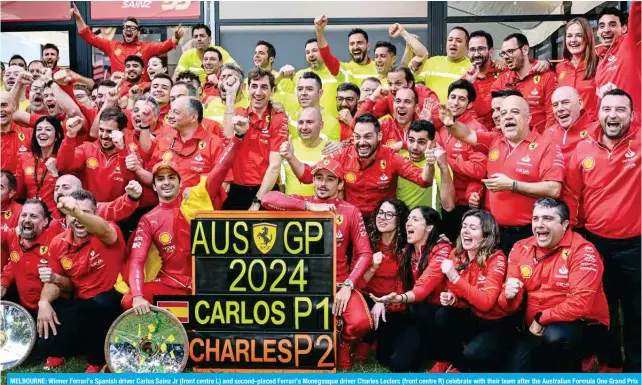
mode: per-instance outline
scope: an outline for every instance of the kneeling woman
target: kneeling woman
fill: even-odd
[[[421,206],[410,211],[406,225],[407,244],[397,270],[398,290],[383,297],[369,296],[377,302],[372,311],[375,318],[375,326],[381,328],[377,348],[377,360],[395,372],[419,371],[427,347],[431,344],[425,342],[432,337],[426,333],[431,330],[435,313],[440,307],[439,294],[445,290],[446,280],[441,271],[441,263],[447,259],[452,249],[450,243],[441,236],[441,219],[438,212],[429,207]]]
[[[506,275],[506,258],[500,248],[498,226],[493,216],[485,211],[473,209],[464,214],[456,248],[452,252],[450,258],[441,262],[441,270],[448,280],[447,289],[439,295],[442,306],[435,316],[436,331],[443,339],[438,357],[450,362],[437,362],[430,372],[456,372],[460,370],[479,372],[496,372],[501,370],[502,353],[507,351],[515,333],[518,320],[507,313],[499,306],[497,300],[502,290]]]

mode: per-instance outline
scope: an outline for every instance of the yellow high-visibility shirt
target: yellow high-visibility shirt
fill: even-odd
[[[177,65],[175,72],[184,72],[189,71],[199,76],[202,86],[206,81],[206,73],[202,66],[202,60],[199,56],[198,51],[195,47],[182,53]],[[235,61],[227,51],[220,46],[210,45],[210,47],[215,48],[220,51],[223,57],[221,64]]]
[[[397,198],[405,202],[409,209],[411,210],[418,206],[428,206],[441,213],[441,200],[440,195],[441,177],[439,167],[435,166],[435,171],[432,185],[430,187],[424,188],[416,184],[401,177],[398,178],[397,185]],[[411,162],[415,165],[423,168],[425,165],[425,159],[418,162]],[[409,154],[407,150],[402,150],[399,153],[409,159]]]
[[[321,133],[321,137],[336,142],[341,142],[341,125],[335,115],[324,108],[321,108],[321,116],[324,124]],[[287,101],[284,105],[288,116],[288,126],[289,134],[293,136],[293,138],[298,138],[298,130],[297,132],[298,118],[299,114],[303,108],[298,104],[298,100],[294,98],[295,104],[293,101],[293,95],[288,95]]]
[[[425,81],[425,85],[437,94],[441,103],[446,103],[448,96],[448,88],[450,84],[464,76],[470,67],[471,63],[468,58],[455,63],[449,61],[447,56],[436,56],[428,59],[419,70],[419,74],[414,76],[416,81]]]
[[[340,70],[336,77],[331,74],[328,69],[324,67],[323,69],[317,70],[309,68],[299,70],[295,75],[292,82],[294,87],[293,93],[296,97],[296,89],[299,79],[304,72],[312,72],[316,74],[321,78],[323,93],[320,100],[320,105],[323,109],[331,112],[335,112],[337,108],[336,100],[337,94],[337,87],[341,84],[347,82],[348,76],[344,70]]]
[[[357,63],[353,61],[340,63],[341,68],[346,71],[349,81],[355,84],[360,87],[363,81],[368,78],[373,77],[378,78],[379,76],[377,72],[374,60],[370,60],[369,64],[362,65]]]
[[[282,166],[281,178],[284,182],[285,190],[285,194],[291,195],[294,194],[304,196],[314,196],[314,189],[313,184],[304,184],[298,180],[287,161],[283,161]],[[326,139],[322,139],[316,147],[306,147],[300,138],[295,138],[292,142],[294,149],[294,154],[299,161],[308,165],[314,165],[322,159],[322,151],[328,141]]]
[[[204,118],[210,119],[216,121],[222,125],[223,124],[225,109],[225,104],[220,97],[216,97],[211,99],[204,108]],[[235,108],[246,108],[250,105],[250,101],[248,95],[244,92],[241,97],[240,100],[235,103]]]

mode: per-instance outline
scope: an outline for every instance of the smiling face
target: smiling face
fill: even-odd
[[[44,50],[42,55],[42,59],[47,67],[52,69],[56,67],[58,62],[59,58],[58,54],[56,50],[52,48],[48,48]]]
[[[137,24],[132,21],[128,21],[130,20],[124,22],[123,27],[123,40],[127,43],[131,43],[138,39],[139,35],[139,28]]]
[[[71,228],[73,235],[75,239],[83,239],[87,238],[90,234],[84,225],[74,216],[69,215],[65,217],[68,228]],[[89,214],[94,214],[96,209],[94,206],[92,201],[88,199],[83,200],[77,200],[79,207],[81,212]]]
[[[394,117],[397,122],[402,125],[406,125],[410,123],[414,120],[417,105],[414,94],[410,88],[403,88],[396,92],[395,96],[393,100],[393,105]]]
[[[412,86],[412,82],[407,81],[405,75],[405,71],[396,71],[394,72],[390,72],[387,74],[387,78],[389,86],[393,95],[396,95],[397,91],[403,88],[408,88]]]
[[[337,111],[340,111],[346,109],[350,111],[353,116],[357,111],[358,104],[359,98],[355,91],[349,90],[342,91],[337,91]]]
[[[161,202],[171,202],[177,197],[180,190],[180,179],[178,175],[174,170],[170,169],[165,169],[158,171],[154,177],[153,186],[154,191],[156,191]]]
[[[452,90],[448,97],[448,106],[454,118],[458,118],[464,114],[468,110],[472,108],[472,103],[469,102],[468,93],[465,89],[457,88]]]
[[[45,216],[42,206],[40,204],[28,203],[23,206],[17,225],[18,230],[21,237],[27,240],[34,240],[39,236],[48,224],[48,220]]]
[[[219,56],[215,51],[209,51],[204,53],[202,64],[203,68],[207,75],[216,74],[220,71],[221,64]]]
[[[396,60],[396,56],[389,51],[387,47],[377,47],[374,52],[375,57],[374,59],[375,63],[376,71],[380,76],[385,76],[388,72]]]
[[[269,57],[268,47],[264,45],[259,45],[255,47],[253,61],[255,66],[261,68],[269,69],[271,65],[275,58]]]
[[[150,93],[151,95],[157,102],[161,107],[166,106],[169,102],[170,92],[172,85],[170,79],[160,78],[156,78],[151,82]]]
[[[452,61],[457,61],[467,56],[467,41],[466,34],[461,30],[457,29],[453,29],[448,35],[447,44],[447,57]]]
[[[579,119],[582,107],[582,101],[579,96],[579,95],[575,89],[571,87],[560,87],[554,91],[551,99],[552,103],[553,112],[558,123],[562,128],[567,129]]]
[[[108,96],[109,91],[113,89],[115,87],[110,87],[102,85],[97,88],[96,92],[96,96],[95,103],[99,111],[101,109],[104,104],[105,101]]]
[[[301,107],[319,106],[319,101],[322,94],[322,90],[318,86],[317,82],[313,79],[308,79],[300,78],[296,90],[298,100]]]
[[[426,242],[434,226],[426,224],[426,220],[422,214],[420,209],[416,208],[411,211],[408,217],[405,227],[406,227],[407,239],[408,243],[412,245],[422,244]]]
[[[9,65],[3,76],[3,80],[5,87],[6,91],[11,91],[15,85],[17,81],[19,75],[23,68],[19,66],[14,64],[15,65]]]
[[[131,114],[132,122],[134,128],[139,129],[142,123],[149,124],[149,123],[153,124],[157,122],[158,116],[155,115],[153,106],[148,102],[144,100],[139,99],[135,104]]]
[[[574,23],[567,26],[565,37],[565,43],[568,50],[572,55],[583,55],[586,48],[587,41],[582,27],[579,23]]]
[[[397,227],[397,213],[395,208],[392,204],[388,202],[384,202],[380,207],[378,212],[375,213],[376,217],[376,224],[377,230],[381,233],[392,233],[396,231]]]
[[[153,57],[149,59],[147,66],[147,73],[150,78],[150,79],[154,79],[155,75],[161,73],[167,73],[167,68],[163,66],[163,64],[162,60],[158,57]]]
[[[626,96],[614,95],[606,95],[601,101],[598,113],[598,119],[606,137],[612,140],[615,140],[623,137],[629,130],[634,115],[631,109],[631,105],[629,100]]]
[[[532,218],[532,230],[539,247],[549,249],[556,247],[559,243],[569,225],[569,220],[562,221],[560,216],[556,208],[551,208],[535,205]]]
[[[320,54],[317,42],[311,42],[306,45],[305,50],[305,59],[311,69],[318,69],[322,68],[323,64]]]
[[[321,199],[332,199],[337,197],[339,190],[343,187],[343,182],[332,173],[330,171],[323,169],[319,169],[314,175],[313,184],[316,196]]]
[[[136,61],[129,61],[125,63],[125,68],[126,78],[129,82],[136,83],[141,79],[143,72],[143,68],[141,64]]]
[[[0,92],[0,126],[8,128],[11,123],[12,117],[15,110],[15,104],[12,99],[8,92]]]
[[[476,36],[470,39],[468,56],[472,63],[479,68],[483,67],[492,57],[492,51],[493,47],[488,47],[488,43],[485,37]]]
[[[349,38],[349,51],[353,61],[357,63],[361,63],[366,60],[368,51],[370,47],[364,35],[360,33],[354,33]]]
[[[356,148],[360,158],[371,158],[377,151],[382,137],[381,132],[377,133],[373,124],[371,123],[359,123],[361,122],[355,124],[353,135],[354,146]]]
[[[528,50],[527,46],[519,47],[516,37],[502,43],[502,50],[506,55],[504,59],[507,67],[513,71],[520,71],[523,67],[528,54]]]
[[[603,15],[598,21],[598,27],[597,34],[600,39],[601,43],[608,47],[612,45],[615,40],[624,33],[625,33],[627,29],[626,26],[622,26],[620,19],[615,15]]]
[[[461,229],[460,234],[461,243],[464,250],[469,251],[478,251],[484,239],[481,219],[476,216],[470,215],[463,220]]]
[[[73,175],[67,174],[68,175],[63,175],[57,179],[54,189],[54,202],[58,203],[59,198],[65,196],[70,196],[74,192],[82,189],[82,185],[79,179]]]
[[[516,96],[508,96],[503,102],[501,106],[500,117],[500,125],[502,132],[508,141],[515,143],[525,138],[529,131],[529,125],[531,118],[527,102],[523,98]]]
[[[111,138],[111,134],[116,131],[118,131],[118,123],[114,120],[107,121],[103,120],[99,120],[99,139],[102,149],[106,151],[109,151],[115,148],[115,146]]]
[[[55,142],[55,129],[53,125],[47,121],[43,120],[37,125],[35,129],[35,133],[38,145],[42,149],[50,148],[54,146]]]
[[[255,80],[249,80],[249,91],[251,99],[251,104],[252,108],[257,110],[266,107],[270,99],[272,92],[271,84],[268,76],[267,75]]]

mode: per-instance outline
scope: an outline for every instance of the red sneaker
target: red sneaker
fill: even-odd
[[[86,367],[85,373],[99,373],[103,371],[103,369],[107,367],[105,364],[96,365],[90,364],[88,364],[87,369]]]
[[[350,370],[352,368],[351,347],[350,343],[345,343],[341,342],[339,345],[338,360],[338,364],[339,368],[346,370]]]
[[[65,361],[64,357],[48,357],[46,361],[46,364],[43,370],[51,370],[58,367],[62,366],[65,362]]]
[[[598,368],[599,364],[597,357],[594,355],[590,357],[589,358],[582,361],[582,372],[595,372],[597,366]]]
[[[610,366],[603,364],[605,365],[599,365],[597,372],[600,373],[622,373],[623,368],[608,367]]]
[[[446,373],[451,366],[451,364],[447,362],[436,362],[433,366],[428,372],[429,373]]]
[[[357,344],[354,355],[354,360],[361,362],[365,361],[367,355],[371,349],[371,345],[365,342],[361,341],[357,343]]]

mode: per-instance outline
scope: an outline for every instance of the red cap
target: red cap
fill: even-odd
[[[172,161],[164,160],[154,165],[152,172],[153,176],[155,177],[158,172],[164,169],[170,169],[180,176],[177,165]]]
[[[312,171],[313,175],[317,173],[319,170],[324,169],[329,171],[338,178],[343,180],[344,176],[344,171],[342,165],[337,160],[331,159],[324,159],[317,163],[315,167]]]

